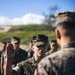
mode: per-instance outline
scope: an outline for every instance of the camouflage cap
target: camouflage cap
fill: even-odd
[[[57,43],[57,41],[55,40],[51,40],[50,43],[50,45],[56,45]]]
[[[12,37],[11,41],[14,43],[20,43],[20,38],[18,37]]]
[[[55,14],[56,20],[57,25],[58,24],[64,22],[75,21],[75,12],[68,11],[66,12],[57,13]]]
[[[36,46],[45,45],[48,43],[48,37],[44,35],[37,35],[33,37],[32,44]]]

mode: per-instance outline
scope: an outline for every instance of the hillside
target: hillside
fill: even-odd
[[[3,26],[5,27],[1,26],[0,31],[1,29],[0,36],[0,42],[4,41],[8,41],[6,42],[10,41],[10,38],[14,36],[20,37],[21,41],[21,44],[26,44],[24,45],[29,44],[30,41],[33,36],[39,34],[44,34],[49,37],[49,40],[55,39],[55,34],[54,30],[55,28],[48,25],[20,25],[18,26]],[[3,27],[3,28],[2,29],[2,27]]]
[[[6,32],[13,26],[0,26],[0,32]]]

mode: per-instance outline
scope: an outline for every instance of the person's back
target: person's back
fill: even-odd
[[[39,64],[37,70],[35,70],[35,74],[33,75],[75,75],[75,34],[74,36],[75,30],[75,12],[62,12],[64,13],[59,13],[55,15],[57,22],[57,27],[55,31],[56,33],[56,38],[59,45],[60,47],[61,45],[61,49],[58,51],[44,58]]]
[[[42,64],[38,66],[38,73],[33,74],[36,75],[75,75],[75,66],[74,68],[75,64],[75,48],[66,48],[57,52],[53,53],[45,58],[39,63]],[[42,67],[45,69],[40,68]],[[75,43],[74,42],[74,44],[75,44]],[[69,51],[68,52],[68,50],[69,50]]]

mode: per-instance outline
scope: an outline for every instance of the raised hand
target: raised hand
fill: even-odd
[[[12,59],[14,57],[15,53],[13,47],[14,46],[10,43],[8,43],[5,50],[5,58],[10,59]]]

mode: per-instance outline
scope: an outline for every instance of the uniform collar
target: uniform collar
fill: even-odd
[[[75,47],[75,42],[70,42],[72,43],[69,43],[65,45],[62,47],[61,46],[61,50],[65,48]]]

